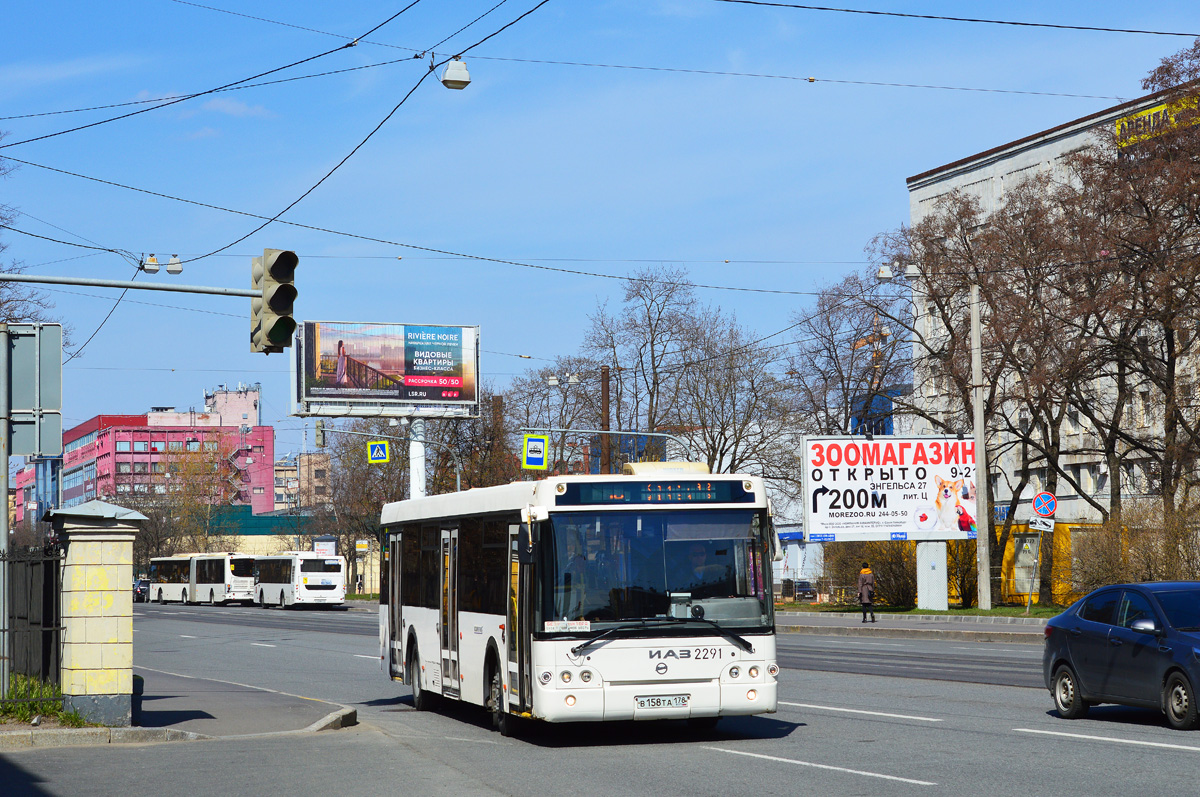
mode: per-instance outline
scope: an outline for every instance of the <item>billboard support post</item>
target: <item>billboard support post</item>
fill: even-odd
[[[971,326],[974,436],[976,461],[977,519],[979,532],[977,536],[977,559],[978,609],[991,610],[992,603],[990,553],[991,531],[991,513],[986,452],[986,433],[984,417],[980,295],[978,281],[971,284]]]
[[[425,451],[425,422],[423,418],[416,417],[411,420],[409,461],[410,469],[410,499],[423,498],[426,494]]]

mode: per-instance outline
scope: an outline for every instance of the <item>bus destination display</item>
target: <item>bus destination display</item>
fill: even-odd
[[[702,480],[669,481],[568,483],[564,493],[556,497],[556,506],[632,504],[742,503],[753,502],[754,494],[746,492],[739,480]]]

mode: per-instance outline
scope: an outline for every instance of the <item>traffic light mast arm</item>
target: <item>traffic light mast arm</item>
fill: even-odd
[[[251,289],[239,289],[204,286],[164,284],[130,281],[20,274],[0,274],[0,282],[16,282],[73,285],[93,287],[104,287],[124,289],[165,291],[253,298],[261,294]]]

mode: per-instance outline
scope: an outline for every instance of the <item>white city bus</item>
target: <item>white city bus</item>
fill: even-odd
[[[254,601],[254,557],[235,553],[216,553],[212,554],[196,554],[192,556],[192,581],[189,596],[191,603],[205,602],[211,605],[233,601],[250,602]]]
[[[265,608],[270,605],[276,605],[282,608],[298,604],[307,605],[344,605],[346,592],[345,573],[345,558],[312,552],[292,551],[277,555],[255,557],[255,596],[260,607]]]
[[[250,601],[254,600],[253,556],[225,552],[225,553],[188,554],[152,559],[150,563],[148,599],[161,603],[169,601],[216,604],[231,601]]]
[[[390,678],[410,684],[416,709],[427,709],[434,694],[487,707],[498,730],[509,735],[516,716],[556,722],[642,719],[684,719],[699,727],[712,727],[720,717],[776,711],[777,667],[771,578],[773,553],[778,550],[762,479],[739,475],[682,475],[665,470],[644,475],[562,476],[386,504],[380,518],[388,543],[381,567],[381,653]]]

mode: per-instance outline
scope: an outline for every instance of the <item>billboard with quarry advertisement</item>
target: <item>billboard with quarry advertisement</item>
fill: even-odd
[[[973,440],[944,437],[853,437],[807,437],[803,443],[804,525],[806,540],[814,542],[895,540],[931,541],[976,538],[976,491],[975,448]]]
[[[295,402],[300,414],[318,414],[322,405],[360,407],[369,415],[474,415],[478,400],[478,327],[350,322],[304,322],[297,337],[295,365]]]

